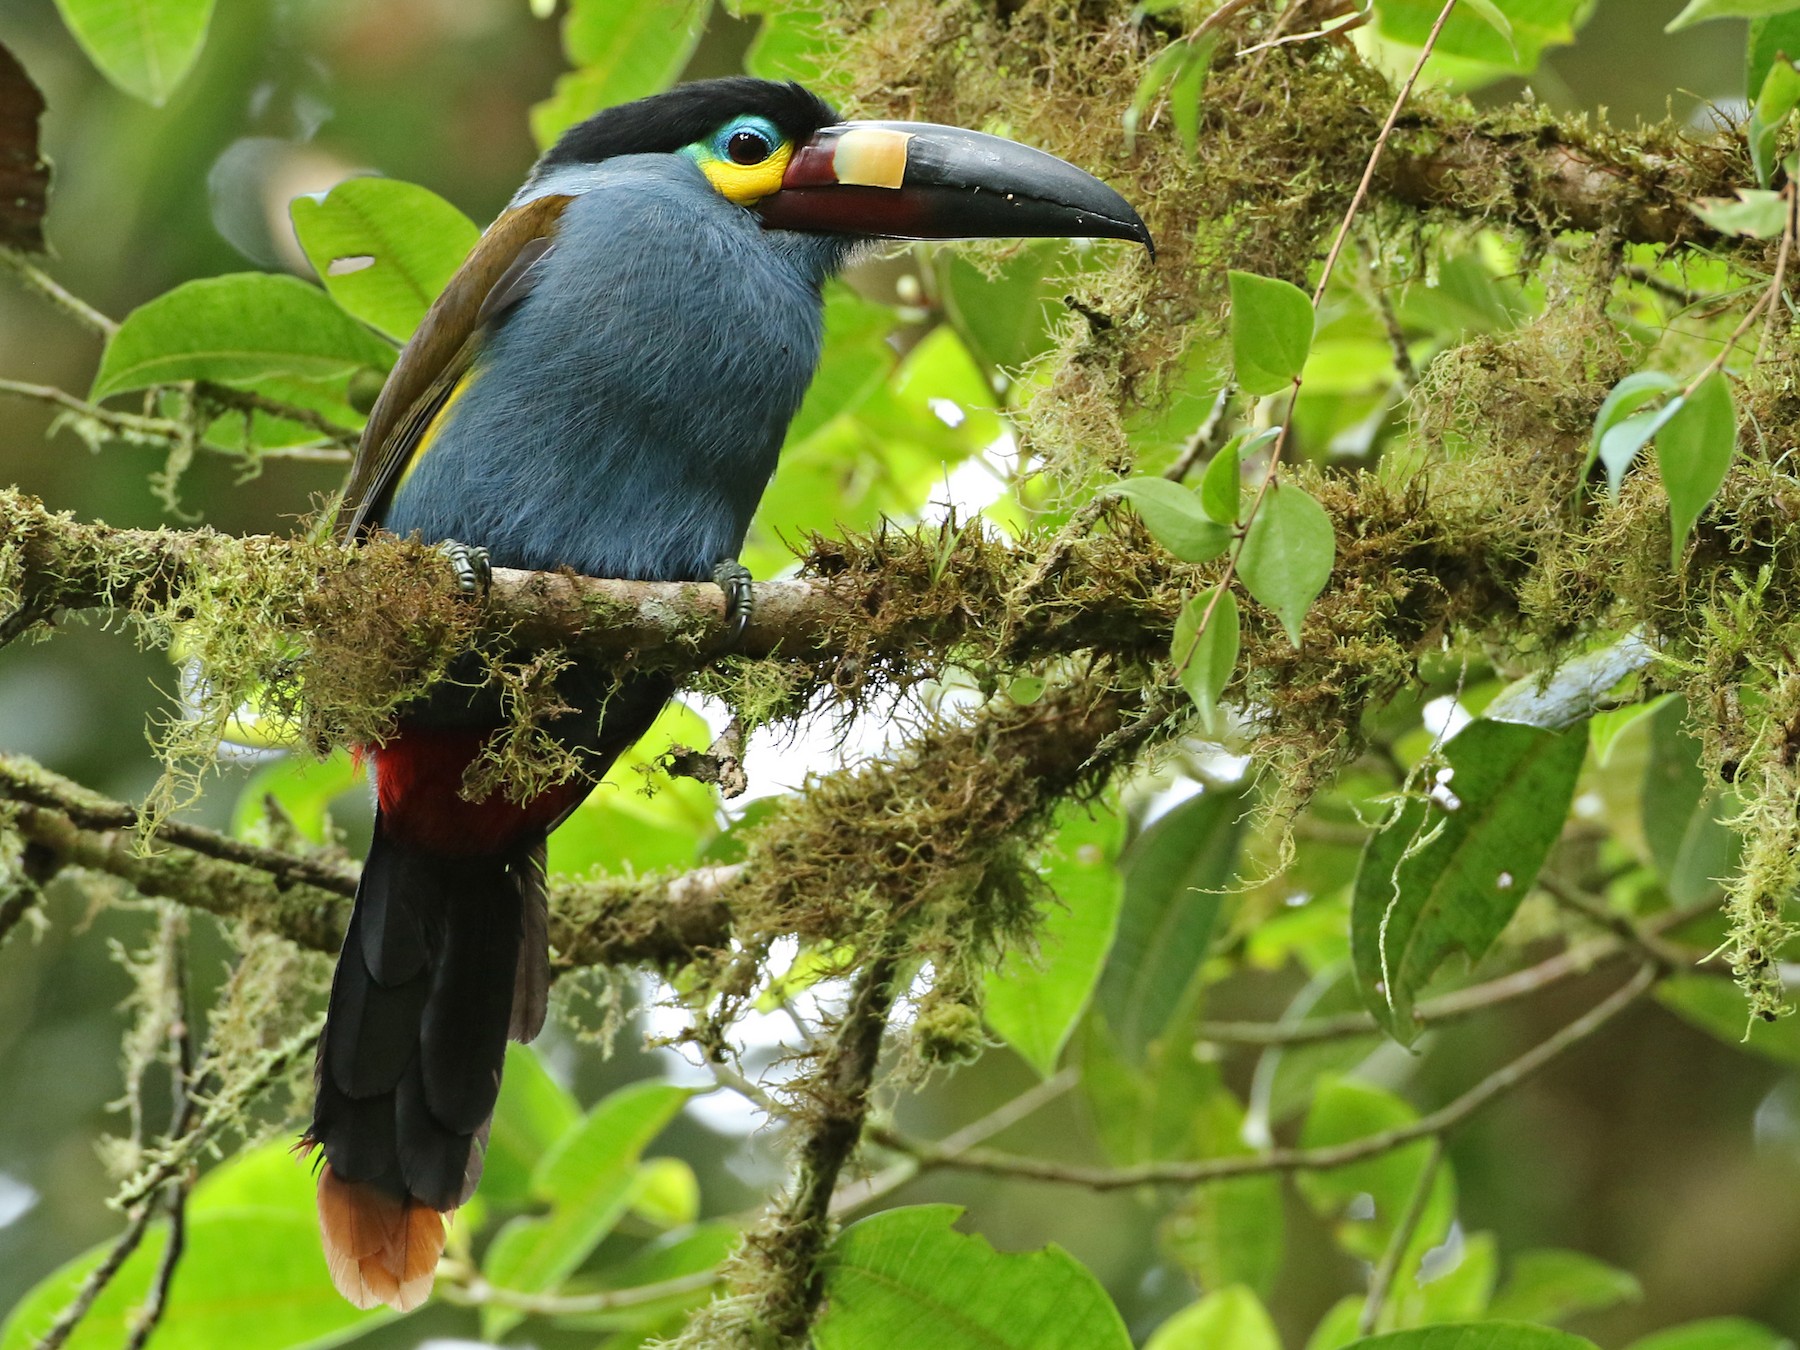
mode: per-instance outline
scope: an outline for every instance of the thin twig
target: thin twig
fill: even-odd
[[[59,1350],[91,1309],[93,1304],[141,1242],[157,1209],[153,1203],[145,1202],[131,1212],[125,1229],[108,1250],[102,1261],[83,1281],[74,1299],[62,1310],[33,1350]]]
[[[1583,943],[1533,965],[1420,1003],[1414,1008],[1413,1021],[1418,1026],[1434,1026],[1524,998],[1570,978],[1581,976],[1624,955],[1629,948],[1623,941],[1607,938]],[[1356,1012],[1291,1022],[1201,1022],[1197,1034],[1201,1040],[1217,1044],[1267,1047],[1300,1045],[1377,1034],[1381,1028],[1370,1013]]]
[[[604,1290],[577,1295],[534,1293],[490,1284],[479,1272],[458,1263],[445,1263],[448,1280],[439,1285],[439,1293],[449,1302],[462,1305],[494,1307],[536,1316],[555,1317],[582,1316],[634,1308],[681,1296],[702,1292],[720,1283],[721,1275],[715,1268],[640,1286]]]
[[[1228,438],[1228,428],[1236,387],[1234,383],[1228,381],[1219,391],[1206,418],[1192,436],[1175,461],[1164,473],[1164,477],[1175,482],[1183,482],[1201,458],[1206,458],[1218,450]]]
[[[81,399],[57,387],[0,378],[0,393],[47,403],[81,419],[92,421],[124,440],[138,444],[173,444],[186,438],[187,430],[182,423],[169,419],[113,410]],[[342,445],[353,444],[356,434],[331,423],[309,410],[288,407],[249,393],[208,385],[208,399],[236,408],[251,409],[300,422]],[[328,463],[347,463],[351,457],[348,449],[316,446],[262,448],[248,453],[257,460],[275,459]],[[246,452],[202,441],[199,448],[242,459]]]
[[[938,1150],[954,1155],[988,1141],[1070,1090],[1079,1080],[1078,1072],[1067,1067],[938,1142]],[[912,1181],[921,1171],[918,1161],[909,1156],[877,1173],[840,1189],[832,1200],[831,1213],[837,1218],[874,1203]],[[892,1134],[885,1126],[868,1129],[867,1136],[878,1143],[885,1142]]]
[[[1184,1162],[1154,1163],[1122,1168],[1102,1168],[976,1149],[945,1156],[930,1142],[901,1138],[894,1142],[919,1158],[922,1170],[949,1168],[1105,1191],[1148,1185],[1189,1185],[1251,1175],[1337,1169],[1450,1130],[1621,1014],[1657,982],[1661,974],[1656,966],[1646,964],[1621,988],[1537,1046],[1497,1070],[1445,1106],[1406,1125],[1336,1145],[1307,1148],[1279,1148],[1260,1153]]]
[[[1444,1143],[1442,1137],[1434,1137],[1403,1216],[1393,1232],[1380,1261],[1371,1274],[1370,1286],[1358,1319],[1358,1335],[1364,1337],[1372,1334],[1399,1268],[1422,1219],[1431,1195],[1444,1151]]]
[[[1670,973],[1712,973],[1731,978],[1729,967],[1721,963],[1713,963],[1702,953],[1688,951],[1633,922],[1629,917],[1613,910],[1599,897],[1590,894],[1551,868],[1543,868],[1536,883],[1561,906],[1609,932]]]
[[[118,323],[76,296],[23,256],[10,250],[0,249],[0,263],[11,269],[26,288],[49,300],[85,326],[107,338],[117,331]]]

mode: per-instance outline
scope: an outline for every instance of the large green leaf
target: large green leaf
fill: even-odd
[[[1491,1322],[1437,1325],[1366,1338],[1352,1343],[1356,1350],[1594,1350],[1593,1342],[1556,1329],[1517,1322]]]
[[[481,1183],[482,1199],[496,1206],[522,1206],[530,1201],[532,1174],[539,1161],[575,1126],[581,1115],[573,1095],[550,1075],[538,1053],[525,1045],[508,1044],[501,1087],[490,1130]]]
[[[539,146],[547,148],[564,130],[602,109],[654,93],[671,83],[686,64],[704,30],[712,0],[645,0],[641,3],[621,3],[617,0],[573,0],[563,22],[563,48],[575,69],[559,78],[551,96],[531,109],[531,128]]]
[[[1201,1290],[1221,1290],[1239,1284],[1265,1298],[1272,1293],[1284,1259],[1286,1235],[1284,1186],[1275,1174],[1241,1176],[1198,1185],[1171,1213],[1160,1229],[1163,1246],[1190,1273]],[[1202,1099],[1194,1113],[1195,1155],[1210,1158],[1250,1154],[1252,1148],[1244,1140],[1245,1110],[1229,1091],[1219,1090]]]
[[[294,277],[257,273],[241,273],[188,282],[130,312],[107,344],[90,396],[97,400],[120,392],[189,380],[208,380],[244,386],[274,375],[320,380],[348,374],[362,367],[385,370],[393,364],[394,349],[343,312],[323,291]]]
[[[215,0],[55,0],[65,22],[93,63],[112,83],[136,97],[160,107],[195,64],[202,48]]]
[[[1281,1350],[1281,1340],[1267,1311],[1255,1293],[1241,1285],[1220,1288],[1172,1316],[1160,1326],[1145,1345],[1145,1350]]]
[[[1136,839],[1123,859],[1124,893],[1115,942],[1097,992],[1097,1001],[1121,1049],[1130,1059],[1141,1060],[1150,1041],[1164,1032],[1205,960],[1223,894],[1234,877],[1248,807],[1243,793],[1227,789],[1209,789],[1175,806]]]
[[[1418,1033],[1411,1016],[1415,996],[1455,949],[1477,961],[1513,916],[1561,831],[1588,743],[1585,724],[1557,733],[1517,724],[1479,720],[1466,727],[1443,748],[1449,771],[1430,800],[1408,799],[1388,827],[1369,839],[1357,877],[1352,900],[1352,954],[1364,1003],[1396,1039],[1409,1045]]]
[[[356,177],[342,182],[322,196],[297,196],[289,206],[296,236],[326,290],[346,311],[400,342],[408,340],[428,308],[473,247],[481,232],[459,209],[422,186],[388,178]]]
[[[190,1204],[182,1259],[154,1345],[160,1350],[309,1350],[339,1344],[395,1316],[385,1309],[367,1313],[353,1308],[333,1289],[320,1249],[309,1174],[280,1143],[256,1150],[210,1173]],[[115,1350],[124,1342],[149,1289],[168,1238],[167,1224],[158,1221],[99,1297],[66,1344],[67,1350]],[[36,1285],[12,1311],[0,1333],[0,1350],[29,1350],[109,1250],[108,1243],[73,1260]]]
[[[962,1209],[951,1204],[904,1207],[877,1214],[848,1228],[832,1244],[825,1259],[825,1308],[812,1330],[816,1350],[1128,1350],[1131,1342],[1120,1316],[1094,1276],[1057,1245],[1032,1253],[1000,1253],[983,1238],[959,1233],[952,1226]]]
[[[985,1005],[988,1024],[1041,1073],[1048,1077],[1095,986],[1112,943],[1120,908],[1123,886],[1116,863],[1125,832],[1122,816],[1102,803],[1064,807],[1041,867],[1041,876],[1055,898],[1043,915],[1036,956],[1015,948],[986,977]]]
[[[691,1091],[659,1082],[636,1083],[611,1094],[566,1134],[539,1162],[530,1183],[533,1196],[550,1204],[547,1215],[513,1220],[500,1231],[482,1261],[486,1278],[497,1286],[527,1292],[548,1291],[574,1271],[627,1212],[639,1182],[638,1162],[644,1149],[691,1097]],[[484,1309],[484,1334],[497,1339],[520,1320],[518,1313]]]
[[[1734,1049],[1791,1066],[1800,1066],[1800,1018],[1787,1016],[1770,1023],[1751,1016],[1744,995],[1734,983],[1711,975],[1683,975],[1665,981],[1655,990],[1658,1001],[1689,1023]]]

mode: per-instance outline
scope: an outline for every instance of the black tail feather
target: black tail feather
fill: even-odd
[[[528,1040],[541,1025],[548,981],[542,840],[501,857],[448,857],[411,847],[385,833],[380,816],[334,980],[316,1071],[317,1094],[310,1138],[322,1146],[332,1172],[343,1184],[361,1184],[442,1211],[465,1202],[479,1178],[508,1035]]]

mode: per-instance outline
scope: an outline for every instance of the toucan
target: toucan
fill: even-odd
[[[694,82],[604,111],[568,129],[543,156],[430,308],[372,407],[336,522],[348,544],[378,529],[447,544],[468,571],[480,564],[642,580],[722,580],[741,619],[748,590],[735,558],[821,353],[823,283],[872,240],[989,237],[1092,237],[1152,243],[1142,219],[1114,189],[1052,155],[988,134],[917,122],[843,121],[805,87],[742,76]],[[316,1063],[316,1105],[300,1147],[319,1150],[318,1207],[329,1274],[352,1304],[410,1310],[428,1297],[444,1242],[444,1215],[469,1200],[479,1178],[508,1039],[530,1041],[543,1025],[548,987],[545,839],[648,727],[675,690],[673,676],[576,668],[559,675],[552,734],[574,754],[582,772],[526,800],[463,796],[464,773],[498,733],[500,706],[474,679],[445,681],[402,711],[389,738],[367,749],[377,796],[374,833],[335,973]]]

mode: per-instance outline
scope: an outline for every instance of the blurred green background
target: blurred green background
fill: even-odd
[[[285,231],[286,200],[366,169],[428,185],[483,222],[508,198],[534,155],[526,116],[564,67],[555,23],[532,17],[525,0],[233,0],[219,5],[200,65],[165,109],[149,109],[104,84],[44,0],[3,0],[0,33],[46,93],[45,148],[57,167],[49,230],[57,279],[115,317],[187,278],[257,267],[304,269]],[[1466,1228],[1499,1230],[1509,1245],[1575,1247],[1635,1272],[1648,1291],[1644,1302],[1572,1324],[1608,1345],[1686,1319],[1730,1311],[1800,1337],[1800,1073],[1730,1051],[1655,1008],[1642,1008],[1458,1133],[1451,1150]],[[0,954],[0,1309],[60,1262],[117,1230],[94,1140],[119,1124],[106,1107],[120,1092],[117,1047],[127,980],[107,954],[107,938],[140,941],[148,920],[115,910],[86,915],[84,901],[58,887],[43,936],[17,935]],[[78,620],[49,643],[0,651],[0,744],[118,798],[142,794],[157,773],[143,730],[175,681],[167,658]],[[1552,107],[1606,108],[1616,121],[1672,115],[1706,133],[1717,106],[1741,101],[1741,27],[1716,23],[1667,37],[1660,28],[1680,0],[1601,0],[1578,45],[1552,53],[1531,86]],[[1138,1330],[1188,1299],[1179,1277],[1157,1262],[1149,1208],[1135,1198],[944,1176],[915,1184],[901,1200],[967,1203],[972,1225],[1004,1249],[1059,1241],[1098,1274]],[[51,413],[31,403],[0,399],[0,475],[58,509],[124,526],[177,524],[148,487],[155,452],[121,446],[93,456],[71,435],[46,439]],[[184,505],[224,531],[282,531],[336,485],[339,469],[272,461],[253,479],[226,457],[202,457],[181,483]],[[0,283],[0,374],[85,390],[99,342],[33,297]],[[1539,1040],[1582,1006],[1580,992],[1444,1032],[1420,1091],[1439,1100],[1463,1086],[1460,1065],[1495,1062]],[[1287,1343],[1297,1346],[1329,1303],[1361,1278],[1297,1204],[1289,1215],[1289,1258],[1275,1299]],[[699,1168],[709,1212],[745,1207],[780,1174],[770,1145],[680,1120],[669,1143]],[[1002,1050],[902,1103],[908,1128],[937,1136],[1020,1092],[1033,1076]],[[626,1031],[613,1059],[553,1032],[546,1051],[586,1104],[611,1085],[654,1071]],[[1294,992],[1296,977],[1242,976],[1213,1005],[1216,1017],[1273,1016]],[[687,75],[734,71],[754,26],[717,13]],[[464,1314],[440,1308],[378,1335],[396,1346],[469,1331]],[[1077,1108],[1063,1102],[1014,1137],[1053,1155]],[[234,795],[228,784],[197,809],[221,821]],[[223,956],[198,943],[195,967]],[[1483,99],[1514,98],[1518,87],[1499,86]]]

